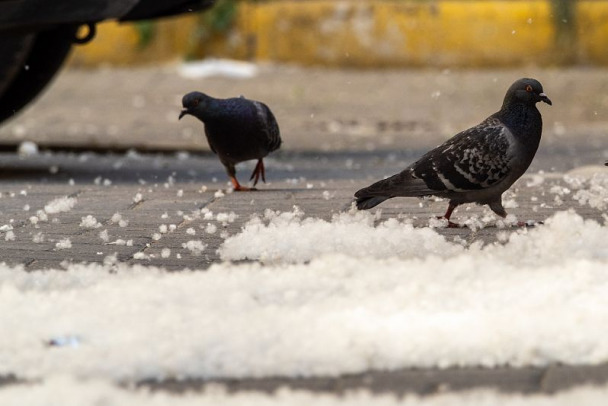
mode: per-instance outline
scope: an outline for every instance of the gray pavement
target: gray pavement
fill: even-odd
[[[507,197],[517,200],[518,207],[507,209],[521,220],[543,221],[558,209],[574,208],[583,216],[603,221],[602,212],[580,204],[567,194],[556,199],[555,186],[566,186],[563,175],[584,165],[601,165],[608,155],[608,104],[606,71],[593,69],[469,71],[335,71],[265,66],[258,78],[244,81],[220,78],[191,82],[177,77],[172,67],[133,70],[65,71],[52,89],[31,109],[0,129],[0,142],[9,145],[32,139],[43,152],[24,158],[8,151],[0,154],[0,228],[0,259],[10,265],[22,264],[25,270],[60,268],[71,262],[102,262],[114,254],[118,261],[164,267],[171,270],[204,269],[219,260],[216,250],[226,235],[236,234],[244,223],[267,208],[289,212],[296,204],[308,215],[327,219],[350,206],[353,192],[374,180],[398,172],[427,149],[497,110],[510,81],[522,76],[537,76],[554,102],[553,108],[541,105],[546,129],[539,154],[528,174],[517,183]],[[217,159],[207,150],[198,121],[177,121],[180,95],[196,88],[221,97],[243,93],[267,102],[277,114],[285,140],[282,150],[267,160],[267,184],[250,193],[216,193],[227,188],[227,178]],[[369,388],[375,391],[429,393],[483,386],[523,392],[551,392],[583,383],[607,383],[607,366],[552,366],[547,368],[372,371],[360,375],[331,378],[222,381],[234,390],[249,389],[270,390],[283,385],[323,391],[340,391],[351,388]],[[406,213],[419,226],[427,226],[429,217],[443,214],[447,202],[406,198],[389,200],[381,206],[383,219]],[[498,228],[490,227],[479,230],[466,228],[438,230],[448,238],[460,237],[468,242],[496,243]],[[47,221],[31,218],[49,202],[66,195],[78,201],[71,210],[49,215]],[[166,390],[199,389],[207,383],[200,381],[140,383]],[[199,216],[203,207],[217,213],[236,213],[236,220],[225,224]],[[195,255],[182,245],[193,239],[203,239],[208,246],[201,255]],[[483,208],[472,205],[460,208],[455,217],[483,213]],[[246,179],[254,165],[248,163],[237,167],[239,179]],[[93,216],[101,225],[90,229],[81,225],[82,217]],[[545,181],[535,186],[528,186],[540,170]],[[72,248],[62,249],[56,244],[69,237]],[[211,222],[219,228],[213,235],[203,231]],[[131,148],[164,153],[122,152]],[[129,224],[112,221],[116,212]],[[84,152],[88,149],[116,151],[104,153]],[[172,255],[163,258],[162,251],[169,248]],[[13,383],[6,376],[0,383]],[[15,238],[5,239],[9,230]]]
[[[192,155],[115,155],[51,153],[27,158],[6,154],[2,157],[2,197],[0,201],[0,225],[10,226],[15,239],[2,242],[2,260],[10,264],[24,264],[26,269],[58,268],[67,262],[103,262],[106,256],[116,254],[119,261],[165,267],[169,269],[203,269],[220,260],[216,251],[224,239],[221,235],[234,235],[255,214],[263,214],[265,209],[291,211],[296,204],[307,216],[329,219],[332,214],[348,209],[354,192],[374,179],[396,172],[406,164],[398,160],[377,161],[377,154],[371,152],[357,155],[355,168],[348,153],[322,157],[278,154],[267,162],[269,184],[260,186],[258,191],[247,193],[228,193],[227,177],[216,158],[208,154]],[[551,192],[553,186],[568,187],[560,173],[545,175],[545,181],[537,187],[526,187],[534,175],[524,176],[506,195],[507,199],[514,198],[519,207],[508,210],[523,221],[541,222],[558,209],[573,207],[583,216],[603,221],[601,212],[571,200],[571,194],[559,197],[562,201],[558,207],[554,201],[556,194]],[[412,217],[416,226],[427,226],[430,217],[444,213],[447,202],[433,199],[400,198],[391,200],[380,206],[383,219],[404,214]],[[495,227],[474,230],[466,228],[438,230],[448,238],[459,236],[469,243],[481,240],[488,243],[496,241],[496,233],[502,230]],[[45,222],[30,219],[49,202],[63,196],[75,197],[78,202],[68,211],[49,215]],[[199,211],[205,207],[214,213],[235,213],[237,218],[232,222],[224,224],[215,220],[205,220]],[[193,239],[202,239],[209,246],[201,256],[192,255],[182,245]],[[488,210],[472,204],[458,208],[454,218],[467,218]],[[80,224],[86,216],[92,216],[101,224],[96,228],[88,228]],[[68,237],[72,245],[70,249],[57,249],[56,243]],[[129,225],[122,227],[111,219],[118,212]],[[245,177],[253,167],[248,164],[239,166],[241,177]],[[210,222],[219,229],[213,235],[204,231]],[[163,259],[161,251],[167,247],[175,254]],[[173,226],[175,230],[162,233],[160,228]],[[99,234],[105,230],[108,234],[106,242]],[[125,246],[119,240],[132,242]]]

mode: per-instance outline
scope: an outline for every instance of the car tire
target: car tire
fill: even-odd
[[[15,34],[13,35],[0,37],[0,94],[1,96],[17,74],[19,70],[23,65],[25,61],[33,43],[34,36],[33,34],[25,35],[19,35]]]
[[[18,35],[5,37],[0,41],[0,89],[0,122],[15,116],[20,110],[38,96],[59,70],[69,54],[78,26],[60,26],[33,34]]]

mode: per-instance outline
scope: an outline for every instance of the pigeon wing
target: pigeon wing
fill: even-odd
[[[266,138],[266,145],[269,152],[271,152],[279,148],[281,144],[280,132],[278,124],[273,114],[266,104],[257,101],[253,101],[255,108],[259,126],[262,130]]]
[[[513,138],[509,130],[498,120],[491,117],[480,124],[462,132],[425,155],[411,167],[412,176],[417,179],[422,179],[431,191],[454,192],[464,192],[483,189],[487,188],[505,179],[511,170],[511,145]]]
[[[357,192],[355,197],[362,199],[378,196],[389,198],[399,196],[417,197],[431,195],[441,195],[466,192],[484,189],[502,181],[509,173],[511,169],[511,161],[510,146],[512,137],[508,129],[498,120],[491,117],[480,124],[458,134],[443,144],[430,151],[409,167],[400,173],[375,183]]]
[[[208,124],[205,124],[204,129],[206,136],[208,140],[212,139],[212,135],[210,133],[211,131]],[[208,142],[210,148],[213,153],[217,154],[217,152],[211,142]]]

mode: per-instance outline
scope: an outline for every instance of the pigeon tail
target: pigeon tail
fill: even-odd
[[[358,197],[356,201],[356,205],[358,210],[367,210],[372,208],[385,201],[386,200],[392,198],[389,196],[365,196],[363,197]]]
[[[414,178],[409,168],[400,173],[379,181],[365,188],[361,189],[355,193],[357,208],[365,210],[370,209],[388,199],[399,196],[406,197],[420,197],[428,195],[434,192],[425,184],[423,180]]]

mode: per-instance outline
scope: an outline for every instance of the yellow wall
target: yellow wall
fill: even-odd
[[[601,64],[605,65],[608,64],[608,2],[604,1],[584,1],[579,3],[577,10],[578,14],[576,22],[578,40],[578,53],[582,62],[588,62]]]
[[[155,38],[147,47],[141,48],[138,32],[132,24],[100,23],[97,38],[90,44],[77,49],[72,60],[73,64],[90,66],[102,63],[129,64],[183,58],[187,56],[215,56],[335,66],[482,66],[533,63],[547,64],[557,60],[563,51],[555,47],[555,26],[548,0],[477,1],[449,0],[428,2],[410,1],[311,0],[307,1],[276,0],[256,3],[241,2],[233,29],[226,35],[203,44],[197,43],[197,15],[157,21]],[[577,57],[581,62],[608,63],[608,1],[578,1],[577,18],[578,36]]]
[[[509,63],[527,61],[546,51],[553,35],[553,26],[550,20],[548,3],[544,1],[498,1],[482,2],[456,1],[406,3],[386,1],[375,3],[311,1],[305,4],[289,2],[265,3],[258,7],[255,17],[259,23],[257,30],[259,45],[256,55],[259,59],[299,62],[303,63],[352,64],[359,66],[378,65],[473,65]]]

